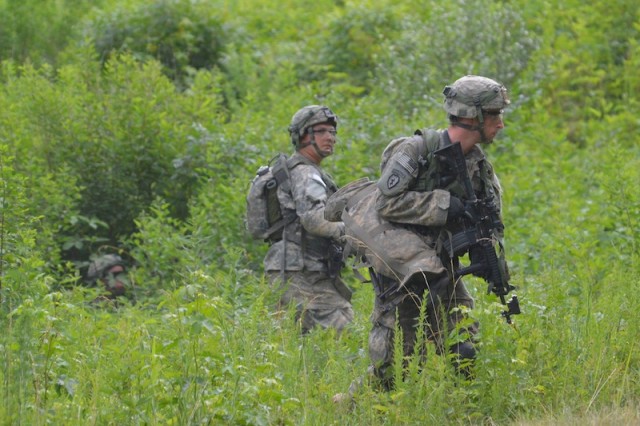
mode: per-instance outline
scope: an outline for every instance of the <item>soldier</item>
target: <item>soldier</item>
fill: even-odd
[[[116,297],[125,295],[127,288],[131,286],[127,275],[124,261],[119,255],[113,254],[104,254],[92,260],[87,271],[87,281],[91,284],[96,286],[99,282],[105,289],[108,293],[106,298],[110,299],[115,299]]]
[[[402,331],[404,356],[411,356],[417,348],[422,357],[426,355],[426,347],[415,348],[419,327],[424,326],[426,338],[434,343],[438,354],[451,354],[458,371],[470,376],[476,354],[473,337],[477,332],[477,323],[466,319],[465,310],[473,308],[474,302],[461,279],[455,272],[459,269],[458,253],[452,256],[445,248],[451,241],[446,239],[459,232],[465,216],[467,196],[462,188],[454,186],[444,188],[432,152],[456,142],[460,143],[476,199],[494,199],[500,216],[501,186],[479,144],[490,144],[503,126],[502,111],[509,103],[505,87],[495,81],[485,77],[469,75],[459,79],[444,89],[444,106],[449,122],[447,130],[438,131],[431,129],[416,132],[414,136],[394,140],[385,151],[381,165],[381,176],[371,191],[371,195],[343,213],[347,237],[359,243],[369,264],[376,295],[374,311],[371,317],[373,326],[369,336],[369,351],[372,364],[370,370],[387,390],[393,387],[393,348],[396,326]],[[420,325],[419,319],[422,302],[426,303],[426,322]],[[337,394],[335,400],[340,401],[345,394]],[[459,337],[448,340],[452,334]]]
[[[332,178],[319,166],[323,160],[333,154],[336,141],[338,117],[326,106],[310,105],[301,109],[294,114],[288,129],[295,152],[287,161],[290,176],[289,187],[279,186],[277,194],[284,217],[294,218],[284,228],[282,239],[271,245],[264,259],[264,267],[268,280],[283,292],[279,303],[281,307],[292,304],[296,306],[296,318],[304,334],[316,326],[324,328],[332,327],[340,331],[353,319],[350,290],[342,281],[339,275],[340,264],[335,265],[330,261],[341,249],[340,239],[344,233],[344,224],[340,222],[330,222],[324,219],[324,210],[327,198],[338,189]]]

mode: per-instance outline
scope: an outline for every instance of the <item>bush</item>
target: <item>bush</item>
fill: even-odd
[[[401,35],[385,43],[376,72],[375,86],[377,97],[391,97],[395,107],[409,116],[422,109],[428,109],[441,103],[440,95],[444,86],[467,74],[483,75],[499,81],[508,87],[529,64],[529,58],[540,42],[538,36],[531,32],[527,26],[524,16],[517,8],[506,3],[497,3],[484,0],[474,0],[470,2],[442,2],[434,4],[423,13],[410,15],[402,21]]]
[[[68,45],[74,43],[78,36],[78,24],[88,10],[95,7],[101,7],[105,0],[61,0],[49,2],[45,2],[38,0],[7,0],[0,3],[0,61],[12,59],[19,63],[30,62],[39,65],[46,63],[56,66],[59,54]]]
[[[94,246],[78,247],[83,237],[78,231],[89,231],[97,238],[114,245],[137,229],[134,221],[159,195],[172,203],[172,213],[183,218],[193,182],[180,177],[181,168],[174,160],[185,158],[193,148],[189,144],[190,134],[197,135],[193,122],[216,120],[218,105],[210,88],[204,93],[178,94],[174,86],[161,74],[158,62],[141,65],[131,58],[125,56],[108,64],[104,73],[91,74],[90,68],[70,64],[55,72],[46,66],[37,70],[32,67],[24,67],[19,78],[7,69],[7,102],[13,105],[6,113],[8,119],[15,119],[9,128],[18,129],[11,137],[19,168],[33,172],[36,181],[50,173],[58,178],[65,173],[67,182],[76,182],[82,195],[77,201],[77,212],[65,216],[58,232],[71,232],[65,236],[74,249],[66,254],[74,258],[86,258]],[[33,96],[23,97],[26,90],[34,90]],[[74,216],[77,227],[70,226]],[[208,102],[201,103],[204,96]],[[199,78],[202,82],[211,80]]]
[[[310,39],[310,46],[300,60],[301,79],[308,81],[332,81],[344,84],[344,80],[362,91],[368,91],[370,87],[370,81],[374,76],[378,57],[383,55],[384,47],[388,37],[393,37],[400,27],[391,5],[351,5],[338,9],[340,13],[328,22],[326,31],[328,36]]]
[[[93,41],[96,50],[104,65],[116,54],[129,53],[142,63],[154,58],[161,63],[163,72],[180,86],[185,87],[190,83],[196,70],[213,68],[219,66],[229,40],[233,38],[213,7],[208,2],[185,0],[161,0],[153,1],[120,3],[111,10],[100,10],[85,25],[85,34]]]

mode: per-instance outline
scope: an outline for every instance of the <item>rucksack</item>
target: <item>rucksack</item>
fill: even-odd
[[[330,197],[325,208],[325,219],[332,221],[341,221],[341,215],[344,208],[355,205],[362,197],[366,196],[374,189],[376,181],[371,181],[365,177],[351,182],[344,186]],[[427,176],[432,175],[436,170],[437,165],[433,160],[433,152],[438,149],[441,137],[438,131],[431,129],[419,129],[411,136],[405,136],[396,138],[389,142],[385,148],[381,156],[380,171],[382,172],[390,159],[404,142],[412,138],[420,137],[420,145],[419,151],[425,153],[425,160],[428,164],[427,172]]]
[[[415,274],[433,270],[438,267],[432,263],[434,259],[420,255],[431,248],[424,238],[406,227],[387,221],[376,212],[376,181],[371,181],[367,178],[361,178],[347,184],[329,198],[325,211],[325,219],[333,221],[343,221],[345,225],[346,237],[352,254],[358,258],[365,257],[367,265],[372,267],[376,272],[386,276],[396,278],[402,286]],[[437,165],[433,158],[433,153],[440,145],[440,133],[432,129],[416,130],[414,135],[394,139],[387,145],[381,157],[381,171],[385,168],[389,160],[403,143],[412,138],[419,138],[419,151],[425,154],[423,160],[427,165],[426,172],[421,175],[429,176],[437,171]],[[428,182],[416,182],[421,188],[434,186]]]
[[[380,172],[382,173],[386,165],[390,159],[395,153],[397,149],[406,141],[410,139],[419,138],[418,152],[425,153],[418,160],[422,165],[427,164],[427,170],[419,176],[412,189],[418,191],[430,191],[434,189],[436,181],[432,178],[437,172],[438,163],[433,160],[434,151],[440,146],[441,133],[431,128],[421,129],[416,130],[413,136],[400,137],[393,140],[389,143],[383,152],[381,158],[381,165]]]
[[[269,165],[260,167],[257,171],[255,176],[251,182],[246,199],[246,228],[252,237],[270,242],[275,242],[282,239],[282,232],[285,225],[296,219],[295,214],[284,215],[277,194],[278,188],[283,187],[286,191],[290,191],[290,181],[288,157],[281,153],[270,160]]]

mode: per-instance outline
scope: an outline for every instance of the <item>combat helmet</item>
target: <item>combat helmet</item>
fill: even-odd
[[[292,118],[288,130],[291,137],[292,144],[297,147],[299,147],[300,138],[306,133],[308,128],[319,123],[328,123],[337,128],[338,124],[338,117],[327,106],[314,105],[310,105],[302,108],[295,113]]]
[[[113,254],[105,254],[93,260],[90,264],[87,273],[87,279],[91,281],[95,281],[104,277],[107,271],[112,267],[120,265],[120,266],[124,265],[123,259],[119,255]]]
[[[511,102],[508,98],[506,88],[501,84],[489,78],[473,75],[467,75],[457,80],[451,85],[446,86],[443,91],[445,97],[444,102],[444,108],[450,117],[471,118],[477,117],[481,124],[484,120],[483,111],[501,111]]]

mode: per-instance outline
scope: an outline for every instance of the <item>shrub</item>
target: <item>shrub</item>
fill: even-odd
[[[94,7],[99,7],[105,2],[101,0],[62,0],[50,2],[43,2],[39,0],[8,0],[0,3],[0,60],[12,59],[19,63],[31,62],[40,65],[44,63],[55,65],[59,54],[68,44],[72,44],[77,38],[79,33],[77,25],[87,11]]]
[[[440,94],[445,85],[466,74],[477,74],[496,79],[509,87],[521,71],[527,67],[530,56],[540,42],[537,36],[528,29],[524,17],[516,7],[505,3],[497,3],[484,0],[474,0],[470,2],[461,1],[436,3],[423,13],[411,15],[402,21],[401,35],[385,44],[381,51],[387,53],[381,56],[376,72],[375,86],[378,97],[391,97],[395,106],[406,114],[413,114],[417,110],[441,103]]]
[[[393,37],[400,26],[391,6],[387,5],[378,6],[372,5],[351,5],[337,10],[341,12],[327,23],[327,37],[311,38],[309,47],[301,58],[300,65],[302,79],[310,81],[330,81],[341,82],[346,80],[361,91],[370,89],[369,81],[374,77],[377,58],[383,54],[383,50],[388,37]]]
[[[229,30],[220,18],[216,16],[216,9],[207,2],[184,0],[160,0],[154,1],[119,3],[111,10],[99,10],[95,16],[86,22],[84,32],[93,42],[104,65],[116,54],[128,52],[143,63],[153,58],[161,63],[163,72],[180,86],[184,87],[189,84],[196,69],[211,69],[219,65],[228,41],[231,37]]]

